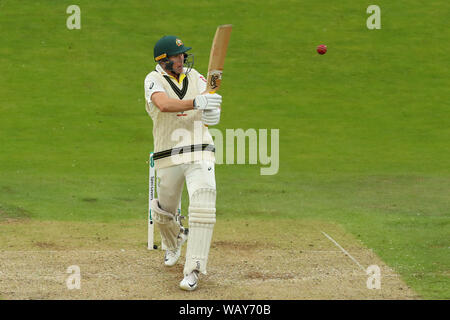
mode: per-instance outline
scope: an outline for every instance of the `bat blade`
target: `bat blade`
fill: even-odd
[[[220,88],[225,58],[230,37],[232,29],[232,25],[230,24],[218,26],[213,41],[211,49],[208,69],[207,82],[207,92],[214,93]]]

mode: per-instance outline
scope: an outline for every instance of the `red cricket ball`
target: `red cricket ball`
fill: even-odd
[[[319,45],[317,48],[317,52],[322,55],[326,53],[327,51],[327,46],[323,44]]]

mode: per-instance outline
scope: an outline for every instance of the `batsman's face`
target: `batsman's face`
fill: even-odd
[[[182,53],[179,54],[174,56],[169,57],[170,60],[174,62],[173,65],[173,69],[175,72],[175,73],[179,74],[183,72],[184,58],[184,54]]]

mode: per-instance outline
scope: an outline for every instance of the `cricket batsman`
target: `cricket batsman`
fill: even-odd
[[[180,256],[182,246],[187,239],[186,258],[184,268],[184,277],[180,283],[180,289],[191,291],[197,289],[199,273],[205,274],[213,231],[216,220],[216,195],[214,143],[207,126],[217,125],[220,120],[222,96],[206,92],[206,79],[193,68],[193,56],[186,53],[190,50],[177,36],[164,36],[154,45],[154,59],[157,64],[156,69],[147,75],[144,83],[145,89],[146,109],[153,122],[154,156],[157,179],[158,198],[152,201],[151,206],[154,221],[158,228],[165,248],[164,263],[167,267],[175,265]],[[176,213],[183,189],[185,182],[189,196],[189,234],[185,231]]]

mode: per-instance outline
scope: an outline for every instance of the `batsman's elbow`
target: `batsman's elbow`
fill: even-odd
[[[151,99],[154,105],[162,112],[169,112],[169,99],[165,93],[163,92],[155,92],[151,97]]]
[[[169,110],[168,106],[162,105],[157,105],[158,109],[162,112],[169,112]]]

